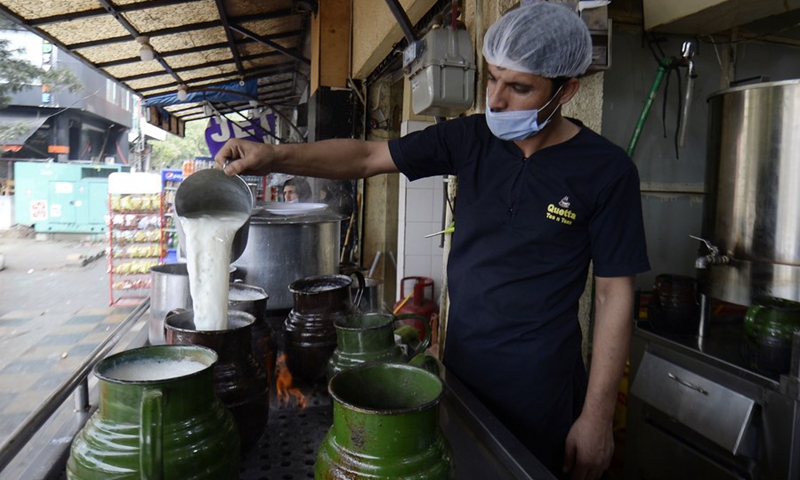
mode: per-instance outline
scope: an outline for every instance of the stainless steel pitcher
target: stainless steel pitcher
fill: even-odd
[[[228,176],[220,169],[205,169],[193,173],[184,180],[176,191],[174,207],[174,213],[178,216],[183,216],[202,211],[213,210],[251,214],[254,206],[254,201],[252,193],[246,182],[240,176]],[[231,256],[231,263],[239,258],[244,251],[248,240],[249,220],[236,232],[232,243]],[[180,221],[175,222],[181,247],[185,249],[185,235],[182,229]]]

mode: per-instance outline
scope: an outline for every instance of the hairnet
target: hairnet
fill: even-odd
[[[489,28],[484,38],[483,55],[489,64],[511,70],[539,75],[547,78],[566,77],[574,77],[584,73],[591,63],[592,51],[591,37],[587,27],[577,14],[566,6],[552,3],[529,3],[509,11]]]

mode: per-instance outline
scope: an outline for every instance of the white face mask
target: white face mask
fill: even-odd
[[[539,109],[495,112],[488,108],[485,114],[488,126],[494,135],[502,140],[513,141],[523,140],[532,137],[542,130],[549,122],[556,111],[560,108],[560,103],[552,112],[540,125],[538,122],[538,117],[539,111],[547,107],[555,98],[561,90],[562,87],[559,88],[546,104]],[[487,88],[487,98],[489,97]]]

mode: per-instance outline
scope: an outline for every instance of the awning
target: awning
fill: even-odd
[[[47,116],[40,116],[35,114],[13,113],[0,112],[0,145],[23,145],[28,138],[39,129],[48,118]]]
[[[120,1],[94,0],[0,0],[0,13],[76,56],[105,75],[119,82],[146,99],[174,95],[181,88],[191,100],[163,107],[171,116],[183,121],[206,118],[203,96],[229,83],[252,80],[258,84],[252,94],[261,105],[295,107],[309,82],[310,61],[304,54],[309,39],[311,17],[318,3],[314,0],[129,0]],[[216,105],[218,112],[247,108],[252,97]]]

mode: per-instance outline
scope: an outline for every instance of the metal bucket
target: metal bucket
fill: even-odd
[[[166,343],[164,328],[164,322],[167,312],[176,309],[191,309],[192,303],[189,288],[189,279],[186,263],[177,263],[154,266],[150,269],[151,279],[150,313],[149,332],[149,342],[153,345],[161,345]]]
[[[771,296],[800,301],[800,248],[797,241],[800,236],[800,139],[797,129],[797,120],[800,116],[800,79],[736,87],[718,92],[709,98],[709,130],[703,239],[707,239],[731,260],[728,264],[716,265],[698,271],[703,293],[728,302],[747,305],[757,296]]]

